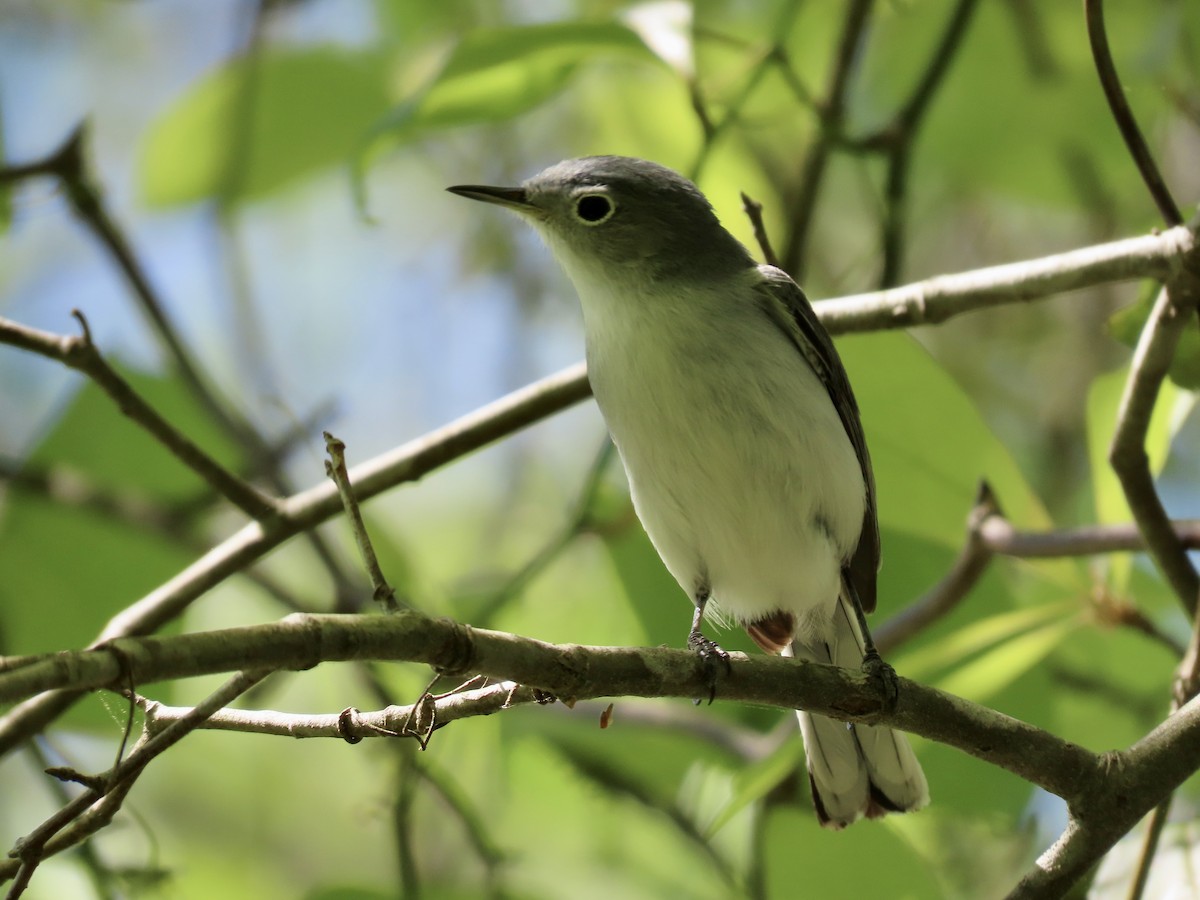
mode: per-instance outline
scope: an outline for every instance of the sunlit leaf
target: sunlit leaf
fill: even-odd
[[[565,88],[573,72],[582,65],[605,59],[661,63],[634,31],[618,22],[571,21],[472,30],[450,53],[441,69],[420,89],[381,118],[371,128],[355,171],[361,200],[362,169],[381,147],[406,142],[436,129],[512,119],[544,103]]]
[[[1077,609],[1073,604],[1060,603],[1015,610],[987,617],[959,628],[952,634],[941,638],[937,643],[908,654],[905,661],[905,674],[918,680],[928,679],[940,670],[956,666],[976,658],[988,648],[1001,644],[1029,631],[1040,630],[1064,620]]]
[[[938,687],[950,693],[981,701],[985,701],[1013,683],[1025,673],[1040,663],[1053,650],[1083,624],[1078,617],[1073,616],[1052,621],[1026,633],[1002,642],[959,668],[938,683]]]
[[[256,198],[280,189],[316,171],[348,161],[367,127],[387,109],[385,60],[379,55],[318,48],[271,50],[225,64],[195,84],[153,124],[145,140],[139,176],[144,197],[152,205],[171,206],[221,196],[237,199]]]

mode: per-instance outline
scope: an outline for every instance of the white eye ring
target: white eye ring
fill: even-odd
[[[589,226],[596,226],[608,220],[616,210],[616,206],[607,194],[599,193],[586,193],[573,198],[573,211],[577,219],[583,224]]]

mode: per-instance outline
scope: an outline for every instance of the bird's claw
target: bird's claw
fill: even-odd
[[[899,688],[898,677],[893,667],[881,658],[877,652],[870,650],[865,657],[861,667],[864,674],[877,686],[884,703],[884,712],[891,713],[895,709],[899,694]]]
[[[730,655],[720,645],[705,636],[698,630],[694,630],[689,634],[687,643],[689,648],[698,656],[704,668],[705,679],[709,689],[708,703],[711,704],[715,698],[717,682],[722,674],[728,674],[731,670]],[[693,702],[698,705],[702,702],[698,697]]]

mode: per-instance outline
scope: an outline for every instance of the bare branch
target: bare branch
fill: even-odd
[[[374,589],[374,599],[389,613],[398,609],[394,588],[385,580],[359,508],[348,473],[345,458],[345,444],[327,431],[323,433],[330,459],[326,462],[326,473],[335,483],[361,555]]]
[[[963,43],[968,26],[979,0],[959,0],[953,11],[924,73],[909,99],[898,113],[889,129],[894,138],[891,144],[885,193],[886,209],[882,224],[881,244],[883,252],[883,263],[878,283],[883,287],[893,286],[901,275],[904,253],[903,238],[912,153],[918,131],[938,87],[944,80],[955,55]]]
[[[1144,552],[1147,548],[1145,538],[1135,524],[1096,525],[1037,532],[1017,530],[1003,515],[994,514],[987,517],[979,526],[979,534],[986,546],[995,553],[1020,558],[1054,558],[1101,555],[1117,552]],[[1200,549],[1200,520],[1176,520],[1171,526],[1182,545],[1189,549]]]
[[[783,268],[799,281],[803,274],[803,263],[821,184],[834,146],[842,138],[846,100],[854,64],[861,58],[861,48],[866,37],[873,0],[851,0],[845,15],[841,36],[830,73],[825,94],[818,106],[820,131],[815,142],[810,146],[801,171],[799,190],[788,207],[786,220],[793,225],[785,238],[781,258]]]
[[[982,539],[980,531],[982,526],[990,517],[1000,514],[998,504],[990,487],[984,482],[980,486],[975,505],[968,518],[967,540],[948,574],[925,595],[885,622],[875,632],[876,642],[881,652],[889,651],[902,644],[956,607],[975,585],[987,569],[995,552]]]
[[[1009,895],[1010,899],[1062,897],[1148,812],[1162,801],[1195,770],[1195,761],[1200,753],[1200,700],[1192,700],[1126,751],[1108,754],[1104,760],[1104,784],[1087,796],[1081,795],[1069,803],[1071,818],[1067,828],[1055,844],[1040,856],[1035,865]]]
[[[0,703],[49,690],[87,690],[132,681],[138,684],[246,668],[303,670],[325,661],[403,661],[423,663],[439,669],[459,669],[538,688],[560,698],[578,700],[623,696],[692,698],[708,691],[703,665],[689,650],[554,645],[511,634],[470,627],[405,609],[390,616],[319,615],[295,614],[273,624],[161,637],[120,638],[91,650],[61,653],[0,674]],[[788,709],[802,708],[844,720],[891,725],[963,750],[1074,802],[1095,789],[1100,773],[1098,757],[1047,732],[974,703],[901,678],[899,703],[887,713],[876,683],[860,672],[794,660],[769,657],[734,658],[729,675],[721,679],[720,696],[724,701],[760,704]]]
[[[1194,247],[1193,233],[1182,226],[1157,235],[1128,239],[1042,259],[936,278],[901,288],[825,301],[817,305],[818,314],[832,333],[878,330],[943,320],[970,310],[1042,297],[1065,290],[1140,277],[1161,277],[1180,267],[1179,257]],[[415,479],[589,396],[584,364],[578,364],[513,393],[442,428],[354,468],[350,473],[360,499],[366,500],[398,484]],[[287,539],[334,516],[340,507],[334,486],[325,483],[282,501],[283,514],[266,524],[249,524],[170,580],[113,618],[98,638],[99,642],[124,635],[149,633],[175,617],[195,599]],[[0,716],[0,755],[43,727],[75,701],[75,692],[58,692],[29,700]]]
[[[125,236],[108,214],[99,190],[94,183],[87,166],[84,145],[87,135],[87,123],[80,123],[68,136],[60,147],[41,160],[0,170],[0,183],[41,176],[52,176],[60,182],[75,213],[109,255],[130,286],[134,295],[172,359],[186,387],[201,404],[231,435],[245,439],[254,432],[244,421],[233,418],[202,376],[199,369],[167,315],[162,304]]]
[[[435,698],[431,704],[424,699],[414,704],[388,707],[374,712],[352,710],[347,713],[305,715],[265,710],[223,709],[218,711],[200,726],[205,729],[276,735],[299,739],[316,738],[350,739],[412,737],[427,730],[419,724],[430,718],[438,727],[463,719],[494,714],[503,710],[539,701],[540,691],[502,680],[477,689],[449,693]],[[187,715],[192,707],[173,707],[144,699],[143,705],[147,719],[146,729],[153,734]]]
[[[1200,280],[1182,269],[1162,291],[1142,332],[1132,360],[1130,373],[1120,404],[1116,426],[1109,452],[1109,460],[1120,481],[1127,502],[1157,565],[1185,608],[1195,616],[1200,580],[1173,528],[1157,492],[1145,448],[1152,412],[1184,328],[1194,319],[1197,304],[1200,300]]]
[[[18,842],[6,860],[0,860],[0,880],[16,877],[18,885],[26,882],[43,859],[75,845],[109,823],[119,808],[130,788],[151,761],[200,725],[205,719],[270,674],[269,670],[250,672],[240,671],[186,715],[153,736],[144,736],[127,758],[101,777],[85,779],[91,786]],[[9,893],[10,898],[21,895],[18,891]]]
[[[47,333],[0,318],[0,341],[60,362],[87,375],[113,400],[124,414],[142,427],[215,490],[252,518],[261,519],[274,515],[277,510],[276,501],[234,475],[172,425],[133,389],[105,360],[93,343],[87,321],[77,309],[74,314],[83,332],[77,337]]]
[[[1145,184],[1167,226],[1181,225],[1184,220],[1167,187],[1156,165],[1126,98],[1109,48],[1104,21],[1103,0],[1085,0],[1084,5],[1088,35],[1097,72],[1107,101],[1118,128]]]
[[[183,384],[218,425],[238,444],[248,448],[255,470],[260,471],[279,494],[291,494],[295,489],[281,468],[275,448],[210,385],[168,316],[165,305],[152,285],[128,238],[109,213],[87,165],[84,144],[87,134],[86,123],[80,123],[59,148],[42,160],[0,169],[0,184],[38,176],[54,176],[62,186],[75,213],[97,240],[124,277],[180,375]],[[347,605],[346,598],[354,588],[319,532],[307,531],[305,537],[329,572],[338,589],[339,609]]]
[[[817,311],[830,333],[860,332],[939,323],[965,312],[1034,299],[1102,284],[1145,278],[1165,279],[1182,266],[1182,259],[1197,246],[1192,231],[1182,226],[1153,235],[1125,239],[1031,260],[936,277],[897,288],[825,300],[817,304]]]
[[[349,474],[360,500],[369,499],[397,485],[417,478],[581,400],[589,394],[584,364],[578,364],[514,392],[435,431],[353,468]],[[152,632],[182,612],[196,598],[246,567],[289,538],[334,516],[341,508],[336,486],[327,481],[283,502],[280,515],[268,521],[251,523],[221,543],[180,573],[111,619],[97,639],[96,644],[118,637]],[[0,715],[0,756],[42,728],[73,703],[79,692],[63,691],[36,697]]]

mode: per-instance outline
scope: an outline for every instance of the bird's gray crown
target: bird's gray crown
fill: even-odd
[[[711,278],[743,270],[755,264],[745,248],[721,226],[707,199],[691,181],[664,166],[644,160],[618,156],[595,156],[562,161],[527,180],[522,186],[530,215],[560,252],[618,267],[636,266],[659,278]]]

